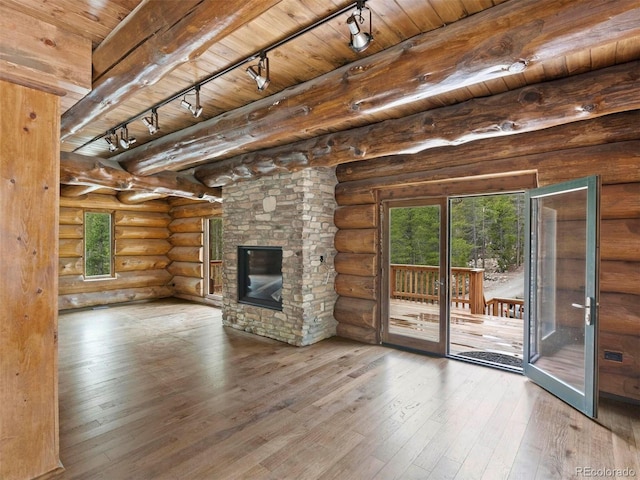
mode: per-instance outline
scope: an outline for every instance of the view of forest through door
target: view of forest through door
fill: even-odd
[[[502,194],[451,198],[449,202],[450,214],[450,258],[451,278],[450,343],[449,354],[514,368],[522,369],[524,302],[524,258],[525,202],[523,193]]]
[[[524,192],[461,197],[451,197],[446,201],[400,201],[387,205],[385,221],[388,225],[386,262],[388,270],[388,303],[385,316],[386,325],[383,329],[383,341],[435,353],[447,353],[452,356],[518,370],[522,369],[524,301],[524,253],[525,209]],[[441,316],[445,319],[444,335],[437,336]],[[432,342],[447,339],[445,347],[438,347]]]
[[[446,354],[446,302],[446,289],[442,288],[445,282],[446,246],[442,241],[446,231],[446,218],[442,217],[447,204],[443,198],[419,202],[392,202],[386,205],[385,216],[388,227],[386,232],[387,244],[386,255],[388,301],[385,310],[385,324],[383,328],[383,341],[390,344],[438,354]]]

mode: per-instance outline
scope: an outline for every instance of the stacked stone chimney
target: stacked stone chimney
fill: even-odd
[[[333,317],[333,309],[337,296],[334,289],[335,272],[333,262],[335,257],[334,238],[337,230],[333,220],[336,205],[334,191],[337,182],[334,168],[312,168],[293,173],[282,173],[245,182],[239,182],[223,188],[224,245],[223,250],[223,324],[232,327],[299,346],[311,344],[335,335],[336,322]],[[239,303],[237,299],[238,246],[263,246],[282,247],[283,254],[282,265],[282,311]]]

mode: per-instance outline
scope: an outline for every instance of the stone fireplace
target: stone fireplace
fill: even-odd
[[[335,257],[334,238],[337,230],[332,219],[336,207],[334,189],[337,182],[333,168],[311,168],[292,173],[282,173],[245,182],[240,182],[223,188],[224,247],[223,252],[223,324],[235,328],[299,346],[311,344],[334,335],[336,327],[333,311],[337,296],[334,289],[335,272],[333,262]],[[238,254],[246,251],[248,247],[270,247],[281,251],[282,260],[281,269],[281,310],[238,301]]]

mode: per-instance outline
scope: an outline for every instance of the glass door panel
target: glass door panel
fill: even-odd
[[[383,342],[433,353],[444,354],[446,346],[446,323],[441,319],[445,318],[447,302],[444,268],[445,263],[441,246],[444,230],[443,213],[444,202],[439,200],[400,202],[390,202],[385,205],[385,235],[384,264],[386,268],[385,283],[386,299],[383,318]]]
[[[588,178],[532,191],[528,194],[529,244],[527,283],[526,329],[524,355],[524,369],[527,376],[568,403],[592,417],[596,415],[596,356],[597,274],[597,178]]]

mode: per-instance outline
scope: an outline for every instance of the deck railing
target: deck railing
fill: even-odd
[[[213,260],[209,262],[210,264],[210,270],[209,274],[210,284],[210,294],[222,294],[222,280],[223,264],[222,260]]]
[[[499,317],[505,317],[523,319],[524,317],[524,299],[513,299],[496,297],[486,301],[486,314],[489,315]]]
[[[484,269],[453,267],[451,271],[451,306],[456,308],[469,309],[470,313],[519,318],[523,318],[523,300],[517,299],[493,298],[485,302],[483,283]],[[429,304],[437,304],[439,300],[440,285],[439,272],[439,267],[431,266],[390,264],[390,286],[391,298]]]

